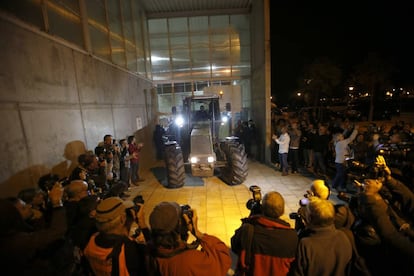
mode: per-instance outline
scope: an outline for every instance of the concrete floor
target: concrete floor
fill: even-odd
[[[285,200],[285,213],[282,218],[289,222],[293,228],[295,223],[289,219],[289,213],[297,211],[299,201],[309,188],[311,183],[314,178],[308,174],[291,174],[287,176],[281,176],[280,172],[269,166],[249,160],[249,174],[247,180],[243,184],[235,186],[230,186],[221,181],[218,177],[211,177],[203,178],[204,185],[191,187],[186,186],[176,189],[167,189],[158,181],[151,171],[143,171],[140,173],[146,180],[137,187],[133,186],[128,199],[132,199],[136,195],[142,195],[145,201],[144,208],[147,223],[150,214],[155,205],[162,201],[174,201],[180,204],[189,204],[192,208],[196,210],[198,217],[198,228],[201,231],[218,237],[230,247],[230,239],[236,230],[241,224],[240,219],[249,215],[249,211],[246,207],[246,202],[253,196],[248,188],[252,185],[256,185],[260,187],[263,195],[269,191],[277,191],[281,193]],[[335,200],[335,196],[331,194],[331,199]],[[159,165],[163,165],[162,161]]]

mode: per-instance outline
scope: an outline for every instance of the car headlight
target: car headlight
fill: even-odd
[[[198,162],[198,158],[196,157],[191,157],[190,160],[191,164],[192,162],[193,164]]]
[[[213,163],[215,161],[213,156],[209,156],[207,159],[207,160],[209,163]]]
[[[229,118],[226,116],[222,116],[221,119],[223,123],[229,122],[228,121]]]

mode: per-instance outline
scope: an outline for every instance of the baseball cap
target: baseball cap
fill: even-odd
[[[96,209],[96,217],[95,217],[97,222],[108,222],[118,217],[123,213],[125,212],[125,210],[134,206],[134,203],[131,201],[125,201],[118,197],[110,197],[101,201],[98,205]]]
[[[177,203],[173,202],[162,202],[155,206],[150,216],[149,220],[150,222],[151,230],[155,230],[165,232],[170,232],[174,230],[177,226],[181,217],[181,207]]]

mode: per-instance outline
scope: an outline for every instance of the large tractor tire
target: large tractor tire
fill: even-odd
[[[244,148],[244,144],[232,143],[227,143],[223,148],[227,161],[227,166],[222,168],[221,169],[221,174],[220,178],[229,185],[237,185],[241,184],[246,180],[248,173],[247,155]]]
[[[167,188],[179,188],[183,186],[185,181],[185,169],[184,165],[183,156],[180,146],[176,143],[171,143],[165,146],[165,152],[164,152],[167,177]]]

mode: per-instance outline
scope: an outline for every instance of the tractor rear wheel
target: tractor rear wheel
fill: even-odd
[[[179,188],[183,186],[185,181],[185,169],[184,165],[183,156],[180,146],[176,143],[172,143],[165,146],[165,161],[167,176],[167,188]]]

